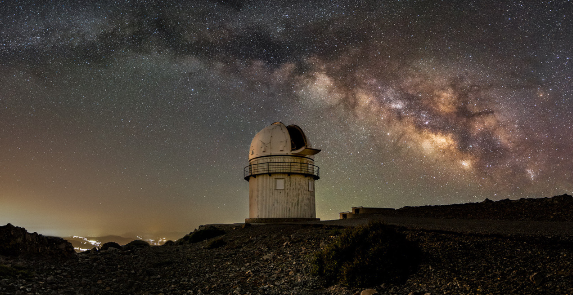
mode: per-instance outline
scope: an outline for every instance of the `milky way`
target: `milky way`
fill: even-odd
[[[275,121],[300,125],[315,147],[324,150],[315,158],[322,171],[316,194],[318,218],[331,219],[352,206],[400,207],[410,205],[440,204],[573,193],[572,113],[573,29],[571,3],[530,1],[510,3],[412,1],[355,3],[351,1],[266,3],[261,1],[206,1],[188,4],[180,1],[88,1],[81,3],[29,1],[2,5],[0,16],[0,221],[56,234],[149,233],[188,232],[201,223],[240,222],[247,216],[248,188],[241,175],[250,142],[255,133]]]

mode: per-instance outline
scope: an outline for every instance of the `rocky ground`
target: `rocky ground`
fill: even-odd
[[[72,258],[2,257],[0,264],[13,272],[1,275],[0,294],[355,294],[363,289],[337,286],[325,286],[321,279],[310,274],[312,253],[334,240],[340,231],[339,227],[319,225],[263,225],[247,227],[219,226],[226,231],[224,235],[198,243],[139,248],[125,251],[112,248],[105,251],[91,251]],[[529,237],[460,233],[399,228],[410,240],[418,242],[425,254],[424,260],[417,271],[405,283],[397,285],[385,284],[371,287],[384,294],[573,294],[573,240],[565,238]]]
[[[62,243],[61,239],[43,238],[35,234],[22,234],[22,229],[10,226],[11,240],[3,233],[0,249],[11,250],[0,255],[0,294],[357,294],[369,287],[381,294],[573,294],[573,236],[569,233],[573,226],[569,221],[552,222],[528,221],[510,227],[508,221],[489,220],[480,222],[457,219],[432,219],[425,214],[423,218],[402,216],[387,218],[387,222],[419,245],[425,255],[418,269],[405,282],[356,288],[348,288],[341,286],[325,286],[324,280],[311,274],[311,260],[314,253],[334,241],[344,227],[350,227],[365,223],[369,219],[355,219],[295,225],[216,225],[225,234],[199,242],[183,244],[169,243],[163,246],[111,248],[104,250],[94,250],[79,254],[70,254],[69,246]],[[383,215],[375,217],[384,221]]]

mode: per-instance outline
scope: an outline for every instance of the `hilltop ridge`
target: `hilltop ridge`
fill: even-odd
[[[516,200],[505,199],[497,201],[493,201],[488,199],[478,203],[469,203],[442,205],[412,206],[408,206],[397,209],[387,208],[353,207],[353,211],[348,213],[347,218],[360,218],[371,217],[375,215],[417,217],[445,219],[477,219],[500,220],[529,221],[573,221],[573,196],[566,194],[561,195],[548,198],[523,198]],[[357,208],[359,213],[354,213]]]

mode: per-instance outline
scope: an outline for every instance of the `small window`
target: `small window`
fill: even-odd
[[[279,178],[275,179],[275,189],[280,190],[284,190],[284,180],[286,179],[282,178]]]
[[[314,192],[314,180],[310,179],[309,178],[308,189],[308,190],[312,192],[313,190]]]

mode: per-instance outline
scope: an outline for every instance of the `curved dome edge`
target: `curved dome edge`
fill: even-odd
[[[281,122],[274,122],[257,133],[252,139],[249,151],[249,160],[261,157],[279,155],[288,155],[309,157],[320,152],[320,149],[311,148],[310,143],[303,131],[298,125],[291,125],[287,126]]]

